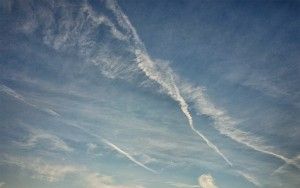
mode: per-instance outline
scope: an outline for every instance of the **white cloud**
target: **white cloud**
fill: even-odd
[[[176,182],[167,182],[165,183],[175,187],[184,188],[198,188],[201,186],[197,185],[193,185],[187,184]]]
[[[88,143],[87,146],[88,147],[87,150],[88,153],[92,153],[97,147],[97,144],[92,143]]]
[[[29,158],[10,156],[5,156],[5,159],[0,162],[4,163],[20,167],[20,168],[31,171],[32,175],[32,178],[42,179],[51,182],[56,182],[62,179],[67,175],[69,174],[73,174],[82,170],[78,167],[72,166],[73,165],[52,164],[45,161],[39,158]]]
[[[215,183],[213,177],[209,174],[205,174],[201,175],[198,179],[199,184],[201,188],[218,188],[218,187]]]
[[[122,185],[116,184],[111,176],[108,176],[102,175],[98,173],[89,173],[85,175],[85,180],[87,184],[87,186],[85,187],[92,188],[143,188],[142,186],[134,185],[126,186],[128,185]]]
[[[124,185],[118,184],[114,182],[113,177],[105,175],[100,174],[90,170],[83,166],[66,165],[62,164],[58,164],[43,160],[39,158],[30,158],[9,156],[5,155],[4,158],[0,162],[1,163],[17,166],[25,170],[29,170],[31,172],[32,178],[36,179],[45,180],[49,182],[57,182],[62,180],[68,175],[72,175],[85,183],[85,187],[90,188],[144,188],[143,186],[137,185]],[[0,188],[6,183],[0,181]]]
[[[2,188],[5,184],[5,182],[0,182],[0,188]]]

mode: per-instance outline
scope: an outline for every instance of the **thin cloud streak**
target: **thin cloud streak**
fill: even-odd
[[[243,177],[249,182],[256,186],[257,187],[261,187],[261,185],[256,178],[252,176],[241,171],[237,171],[237,173]]]
[[[60,116],[60,114],[49,108],[46,108],[38,106],[29,102],[25,99],[25,97],[18,93],[14,90],[4,85],[0,84],[0,92],[6,93],[5,94],[10,96],[27,105],[44,112],[47,113],[52,116]]]
[[[157,173],[156,171],[146,166],[140,162],[138,161],[134,158],[128,153],[123,150],[117,146],[113,144],[107,140],[106,139],[102,139],[102,140],[105,144],[109,146],[115,150],[119,153],[125,156],[130,160],[141,167],[153,173]]]

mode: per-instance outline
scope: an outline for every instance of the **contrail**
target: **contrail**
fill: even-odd
[[[291,159],[290,158],[290,163],[288,163],[288,162],[279,167],[274,171],[273,172],[271,175],[273,176],[275,174],[279,173],[285,168],[289,165],[292,165],[298,167],[296,168],[300,168],[299,162],[300,160],[300,154],[297,155],[297,156]]]
[[[206,142],[208,146],[218,153],[229,165],[233,165],[232,164],[217,147],[213,144],[202,134],[194,128],[193,123],[192,117],[189,112],[187,103],[184,99],[180,93],[178,88],[175,83],[172,74],[166,74],[167,78],[162,76],[161,71],[157,70],[157,65],[151,60],[143,43],[139,37],[135,29],[130,22],[127,16],[123,12],[115,0],[107,0],[107,7],[112,10],[116,17],[119,25],[129,33],[131,39],[134,44],[133,50],[136,56],[138,62],[138,66],[146,75],[150,79],[158,83],[166,92],[173,99],[179,104],[181,110],[188,120],[190,128]],[[203,94],[201,94],[200,101],[191,101],[194,103],[200,103],[201,108],[200,112],[208,115],[219,125],[214,127],[222,134],[227,136],[233,140],[237,142],[253,149],[262,153],[270,155],[282,160],[288,164],[291,164],[299,168],[300,166],[296,163],[289,159],[279,154],[277,154],[259,145],[253,144],[251,140],[246,137],[241,138],[240,135],[236,135],[240,132],[245,133],[237,129],[231,130],[226,129],[223,120],[232,119],[226,115],[224,112],[220,110],[215,108],[213,104],[209,101],[203,97]]]
[[[133,49],[138,63],[138,66],[150,80],[152,80],[159,84],[172,99],[176,101],[179,105],[181,110],[186,117],[188,121],[190,128],[194,132],[204,140],[208,146],[221,156],[231,167],[233,165],[222,152],[201,133],[194,128],[192,117],[188,109],[188,105],[182,96],[174,80],[173,75],[171,70],[167,70],[165,74],[159,71],[155,62],[153,62],[148,54],[146,49],[143,43],[139,37],[135,29],[130,22],[127,16],[123,12],[116,2],[117,1],[111,0],[107,1],[107,7],[114,13],[117,18],[119,25],[124,29],[131,35],[130,37],[134,45]]]
[[[247,133],[243,132],[238,129],[229,130],[223,127],[219,126],[216,126],[217,130],[221,132],[220,133],[227,136],[233,140],[248,147],[253,149],[254,150],[265,154],[270,155],[285,162],[289,164],[291,164],[299,168],[299,166],[290,159],[281,155],[265,149],[266,146],[262,146],[251,143],[252,141],[247,138]]]
[[[102,139],[103,142],[115,150],[119,153],[125,156],[130,160],[136,164],[149,171],[153,173],[157,173],[156,171],[146,166],[145,165],[138,161],[134,158],[128,153],[118,147],[107,140],[106,139]]]
[[[225,112],[218,108],[208,99],[200,88],[193,88],[189,83],[184,83],[181,87],[183,93],[188,96],[190,101],[195,105],[197,111],[202,114],[209,116],[215,123],[215,127],[219,132],[219,133],[224,135],[230,138],[237,143],[242,144],[254,150],[265,154],[270,155],[287,163],[296,166],[298,169],[300,166],[292,160],[284,156],[271,151],[269,147],[262,144],[260,139],[246,132],[239,130],[233,126],[237,123]]]
[[[25,101],[24,97],[21,95],[17,93],[17,92],[10,88],[4,85],[0,84],[0,91],[15,98],[20,101],[24,103],[28,104],[27,101]],[[30,105],[32,106],[33,105],[29,104]]]
[[[128,153],[121,149],[119,147],[98,135],[83,128],[75,124],[71,123],[67,123],[67,125],[77,128],[89,135],[96,138],[100,139],[103,143],[109,146],[114,149],[119,153],[123,155],[128,158],[128,159],[136,164],[141,167],[153,173],[157,173],[156,171],[150,168],[138,161]]]
[[[167,92],[169,96],[179,104],[181,110],[186,117],[188,121],[190,127],[193,132],[194,132],[204,140],[208,146],[214,150],[217,153],[231,166],[232,166],[232,164],[223,153],[219,150],[217,146],[216,146],[205,137],[201,132],[196,129],[195,128],[193,124],[193,120],[191,115],[188,109],[188,105],[184,99],[181,95],[178,88],[175,84],[175,82],[171,74],[167,75],[169,76],[170,83],[168,83],[161,77],[159,72],[155,72],[150,68],[154,66],[154,64],[148,56],[142,54],[138,56],[139,67],[141,68],[150,79],[155,81],[161,85]],[[144,57],[144,60],[140,59]]]
[[[0,84],[0,92],[2,92],[12,97],[13,97],[19,101],[23,103],[36,109],[44,112],[47,113],[52,116],[57,116],[57,117],[61,115],[59,114],[53,110],[49,108],[44,108],[31,103],[26,100],[22,95],[18,93],[14,90],[4,85]]]

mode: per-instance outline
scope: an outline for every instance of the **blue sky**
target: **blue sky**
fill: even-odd
[[[150,0],[141,1],[135,0],[63,1],[5,0],[0,3],[0,149],[0,188],[70,187],[81,188],[226,188],[280,187],[297,188],[300,183],[300,136],[299,58],[300,3],[295,1],[220,1],[164,0],[160,1]]]

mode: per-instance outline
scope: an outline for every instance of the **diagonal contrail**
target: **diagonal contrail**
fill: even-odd
[[[103,143],[107,145],[118,152],[119,153],[123,155],[131,161],[138,165],[139,166],[153,173],[157,173],[156,171],[148,167],[142,163],[137,160],[128,153],[120,148],[114,144],[108,141],[107,139],[103,138],[100,136],[79,126],[75,124],[71,123],[67,123],[67,125],[74,127],[93,137],[100,139]]]
[[[117,146],[113,144],[107,140],[106,139],[102,139],[103,143],[104,143],[109,146],[113,149],[117,151],[119,153],[125,156],[126,157],[131,161],[143,168],[153,173],[157,173],[156,171],[146,166],[140,162],[138,161],[128,153],[123,150]]]
[[[171,98],[177,102],[182,112],[186,117],[188,121],[190,128],[194,132],[204,140],[208,146],[214,150],[218,154],[231,166],[233,165],[222,152],[211,142],[202,133],[195,129],[192,117],[188,109],[188,104],[182,96],[175,82],[173,74],[171,69],[163,73],[159,71],[157,66],[155,62],[151,60],[143,43],[139,37],[135,29],[130,22],[127,16],[123,12],[116,2],[117,1],[111,0],[107,1],[107,7],[114,13],[117,18],[118,24],[129,33],[131,39],[134,45],[132,50],[134,51],[137,60],[138,66],[150,80],[152,80],[159,84]]]
[[[194,104],[196,109],[199,113],[204,114],[208,116],[213,120],[215,124],[215,128],[219,133],[224,135],[230,138],[237,143],[242,144],[256,151],[272,156],[296,167],[299,168],[300,166],[292,160],[284,156],[274,152],[268,146],[264,145],[262,140],[258,137],[254,136],[235,127],[236,123],[226,112],[218,108],[206,97],[201,88],[196,87],[196,88],[192,87],[190,84],[186,83],[181,88],[184,95],[188,96],[188,100]]]
[[[45,108],[32,103],[27,101],[22,95],[18,93],[14,90],[4,85],[0,84],[0,92],[6,93],[5,94],[15,98],[17,100],[23,103],[36,109],[44,112],[47,113],[52,116],[61,116],[57,112],[49,108]]]
[[[284,164],[276,169],[277,170],[273,171],[271,175],[273,175],[281,172],[285,168],[289,165],[292,165],[298,168],[299,170],[300,166],[299,164],[300,158],[300,154],[297,155],[297,156],[291,159],[289,159],[289,161]]]

